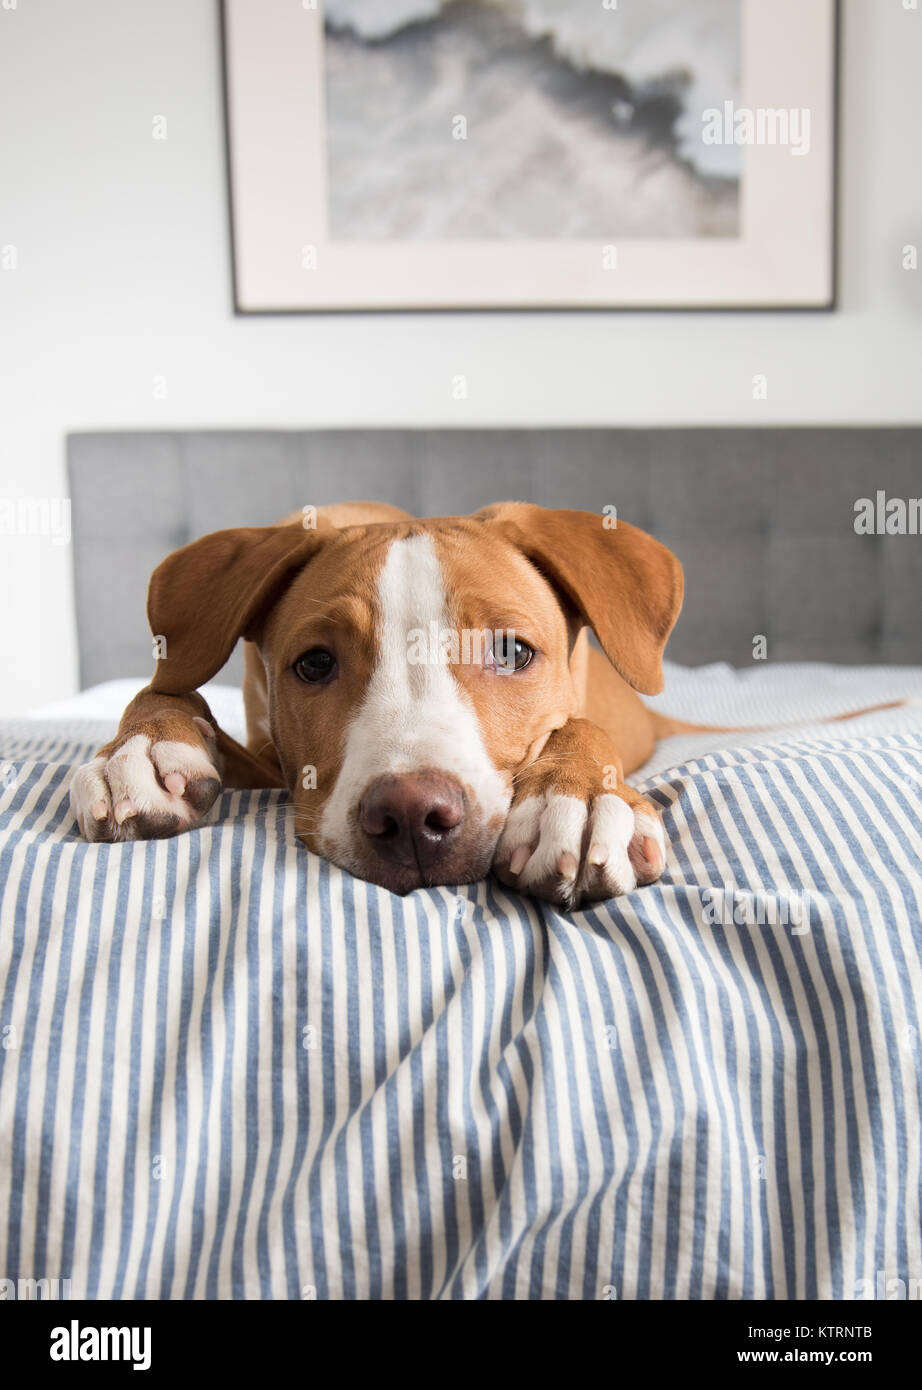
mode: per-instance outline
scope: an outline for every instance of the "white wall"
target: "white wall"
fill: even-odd
[[[0,0],[0,243],[18,247],[18,269],[0,273],[0,497],[64,495],[64,435],[73,429],[244,426],[919,423],[922,413],[920,320],[922,275],[901,269],[901,247],[922,240],[920,93],[922,10],[906,11],[901,0],[844,0],[840,204],[840,308],[835,314],[630,314],[343,316],[239,319],[232,316],[216,4],[211,0],[22,0]],[[0,537],[1,715],[69,694],[77,686],[68,549],[34,536]],[[453,401],[450,378],[459,371],[469,376],[469,400]],[[769,399],[752,401],[751,377],[768,374]],[[168,140],[151,138],[155,115],[168,117]],[[154,399],[153,378],[167,378],[167,400]]]

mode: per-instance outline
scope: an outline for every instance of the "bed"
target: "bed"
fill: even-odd
[[[208,517],[195,506],[213,485],[220,436],[208,436],[209,466],[198,470],[193,436],[78,436],[70,445],[83,693],[0,729],[0,1277],[65,1280],[73,1298],[844,1299],[879,1296],[882,1278],[922,1288],[920,1117],[922,1107],[922,654],[911,591],[917,559],[878,548],[875,608],[835,612],[814,639],[778,583],[755,625],[693,611],[705,664],[669,659],[658,707],[692,721],[784,727],[669,739],[633,780],[663,808],[669,851],[660,883],[570,916],[511,893],[494,881],[395,897],[325,864],[296,841],[286,792],[226,792],[202,828],[171,840],[110,846],[82,843],[67,806],[70,770],[101,742],[148,669],[146,640],[113,604],[135,603],[131,582],[85,608],[104,540],[147,525],[162,555],[191,527],[230,524],[224,491]],[[116,439],[130,474],[158,448],[174,449],[183,499],[156,498],[139,521],[112,469]],[[593,495],[570,505],[603,505],[649,454],[649,441],[611,433],[608,473],[600,483],[585,460],[571,465]],[[791,481],[834,431],[790,431],[758,445],[764,483],[789,466]],[[266,436],[259,507],[288,511],[301,474],[276,437]],[[848,570],[849,537],[816,533],[809,609],[820,631],[829,570]],[[373,440],[344,439],[343,495],[371,491],[364,452],[397,448],[375,431]],[[231,669],[206,694],[227,731],[239,734],[242,712]],[[852,431],[841,476],[827,485],[825,508],[864,494]],[[748,560],[777,546],[774,487],[766,486]],[[743,664],[742,640],[765,630],[778,659]],[[830,725],[825,717],[898,698],[901,706]],[[668,537],[693,572],[695,535]],[[225,467],[257,448],[228,435]],[[879,432],[898,461],[909,432]],[[109,513],[87,506],[108,476]],[[467,447],[486,467],[495,454],[475,437]],[[878,438],[864,448],[868,469],[883,456]],[[543,435],[532,453],[538,473],[550,449]],[[139,583],[149,555],[125,557]],[[721,491],[702,461],[702,487]],[[272,484],[272,458],[290,490]]]

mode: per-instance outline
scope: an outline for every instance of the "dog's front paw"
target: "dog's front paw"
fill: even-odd
[[[523,892],[569,909],[629,892],[658,878],[665,867],[665,837],[658,811],[617,777],[615,789],[608,790],[612,771],[607,759],[615,756],[602,733],[584,721],[573,721],[550,738],[540,757],[518,777],[516,795],[495,852],[493,870],[502,882]]]
[[[493,870],[504,883],[523,892],[568,909],[616,896],[659,878],[665,863],[665,839],[659,816],[650,804],[639,801],[634,807],[616,793],[602,793],[588,803],[580,798],[548,790],[542,795],[530,796],[513,805],[496,850]]]
[[[164,838],[201,824],[221,790],[213,729],[204,719],[179,717],[172,713],[168,728],[158,729],[156,720],[145,720],[137,732],[129,728],[88,763],[76,769],[70,788],[71,807],[82,835],[90,841],[120,841]],[[158,736],[169,731],[170,738]]]

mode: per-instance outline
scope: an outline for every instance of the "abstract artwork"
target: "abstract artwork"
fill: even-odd
[[[649,0],[612,9],[578,0],[329,0],[325,6],[325,92],[331,236],[348,240],[529,239],[736,235],[738,223],[739,148],[703,144],[696,115],[739,94],[740,0]]]
[[[238,309],[830,306],[832,298],[835,0],[324,0],[225,0],[226,77]]]

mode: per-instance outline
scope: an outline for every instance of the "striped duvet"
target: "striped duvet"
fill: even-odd
[[[922,731],[843,737],[805,737],[711,752],[654,773],[643,786],[664,809],[670,853],[661,883],[571,917],[487,883],[396,898],[328,866],[297,843],[285,793],[226,793],[212,825],[169,841],[111,846],[82,844],[67,809],[68,771],[89,749],[49,726],[20,724],[0,741],[0,1279],[66,1279],[73,1298],[469,1298],[678,1299],[855,1298],[887,1279],[921,1278],[920,1117],[922,1097]]]

